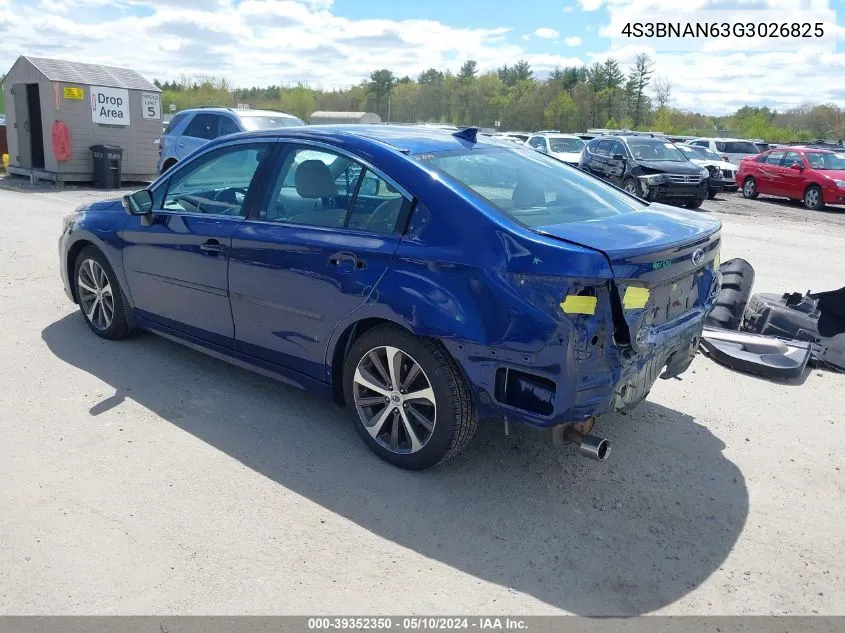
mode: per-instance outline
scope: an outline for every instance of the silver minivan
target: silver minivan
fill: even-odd
[[[698,138],[687,143],[688,145],[705,147],[710,149],[718,154],[722,160],[738,165],[742,159],[748,156],[754,156],[761,153],[758,147],[751,141],[743,139],[727,138]]]

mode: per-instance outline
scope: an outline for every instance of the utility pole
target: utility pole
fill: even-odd
[[[388,96],[388,109],[387,122],[390,123],[391,117],[391,93],[389,93]]]

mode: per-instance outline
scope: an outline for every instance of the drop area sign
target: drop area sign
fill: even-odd
[[[126,126],[130,124],[128,89],[100,87],[91,86],[90,90],[92,113],[92,119],[94,123],[110,125]]]

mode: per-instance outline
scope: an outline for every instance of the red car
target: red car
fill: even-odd
[[[820,210],[827,204],[845,204],[845,153],[835,152],[827,150],[798,147],[782,147],[768,150],[756,156],[747,157],[740,162],[737,174],[737,182],[742,188],[743,195],[747,198],[755,198],[760,194],[785,197],[796,201],[801,200],[808,210]]]

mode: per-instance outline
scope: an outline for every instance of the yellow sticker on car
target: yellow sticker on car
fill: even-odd
[[[623,299],[623,309],[640,309],[644,307],[648,301],[650,294],[649,290],[643,287],[629,286],[626,290]]]
[[[568,314],[577,314],[594,315],[596,310],[597,302],[597,297],[593,296],[568,295],[560,305],[561,309]]]

